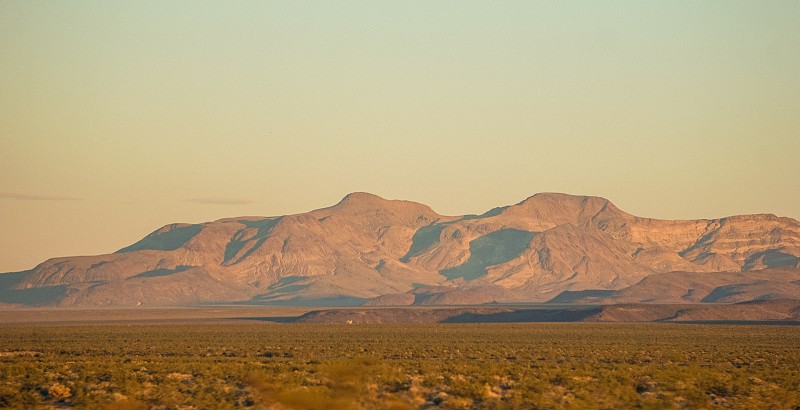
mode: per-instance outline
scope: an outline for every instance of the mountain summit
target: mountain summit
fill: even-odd
[[[78,306],[188,305],[206,303],[238,303],[296,305],[359,305],[462,304],[518,302],[600,303],[615,302],[736,302],[757,299],[800,298],[800,223],[793,219],[761,214],[714,219],[673,221],[644,218],[625,213],[604,198],[553,193],[536,194],[514,205],[498,207],[479,215],[441,216],[422,203],[385,199],[372,194],[358,192],[347,195],[336,205],[302,214],[271,217],[240,217],[199,224],[171,224],[112,254],[50,259],[31,270],[0,275],[0,304]]]

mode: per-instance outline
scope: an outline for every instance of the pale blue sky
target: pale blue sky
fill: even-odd
[[[794,167],[800,146],[800,1],[686,1],[416,2],[212,2],[0,1],[0,215],[0,271],[30,268],[50,256],[113,252],[165,223],[206,221],[229,216],[295,213],[330,205],[350,191],[369,191],[385,197],[421,201],[443,214],[480,213],[492,207],[517,202],[537,192],[553,191],[604,196],[632,214],[665,218],[693,218],[764,212],[800,218],[800,188]]]

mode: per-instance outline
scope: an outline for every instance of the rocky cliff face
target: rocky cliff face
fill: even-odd
[[[106,305],[179,305],[222,302],[337,305],[356,304],[376,298],[371,304],[441,304],[534,301],[544,302],[559,297],[579,301],[592,292],[611,292],[633,302],[649,283],[658,288],[672,284],[681,288],[665,293],[682,299],[693,282],[709,283],[710,278],[723,278],[721,286],[731,286],[768,271],[784,279],[800,270],[800,222],[771,215],[748,215],[709,220],[670,221],[641,218],[623,212],[603,198],[549,193],[535,195],[515,205],[496,208],[481,215],[441,216],[425,205],[407,201],[386,200],[367,193],[352,193],[334,206],[303,214],[274,217],[241,217],[200,224],[173,224],[158,229],[140,241],[110,255],[50,259],[30,271],[0,275],[0,304]],[[754,299],[788,294],[772,286],[750,287],[747,294]]]

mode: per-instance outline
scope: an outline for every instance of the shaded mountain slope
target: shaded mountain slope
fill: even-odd
[[[783,268],[741,272],[675,272],[652,274],[636,284],[619,290],[607,292],[563,292],[550,301],[553,303],[585,303],[589,304],[604,303],[729,303],[759,300],[800,298],[800,270]]]
[[[730,304],[619,304],[600,306],[548,307],[544,306],[530,307],[479,307],[435,308],[370,308],[317,310],[306,313],[294,319],[295,322],[306,323],[351,324],[443,323],[579,322],[750,322],[790,324],[800,324],[800,300],[773,300],[771,301],[758,301]]]

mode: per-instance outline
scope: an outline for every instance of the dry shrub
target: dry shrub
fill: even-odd
[[[48,389],[47,393],[50,398],[56,401],[62,402],[68,400],[72,396],[70,388],[60,383],[53,383]]]

